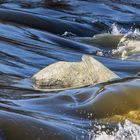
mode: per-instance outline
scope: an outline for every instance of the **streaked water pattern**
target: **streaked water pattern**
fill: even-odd
[[[93,140],[106,140],[121,139],[125,140],[132,139],[139,139],[140,125],[139,113],[140,101],[140,80],[138,72],[140,71],[140,58],[138,46],[136,43],[140,41],[139,35],[140,23],[140,4],[139,0],[93,0],[72,0],[60,1],[46,0],[46,2],[42,0],[2,0],[0,3],[0,87],[0,139],[5,140]],[[83,54],[91,55],[101,62],[110,69],[122,78],[92,86],[82,88],[52,92],[38,91],[34,89],[31,77],[37,72],[50,64],[60,61],[80,61]],[[136,42],[133,46],[137,51],[135,51],[127,57],[123,57],[123,55],[112,55],[113,50],[120,51],[120,46],[120,41],[131,33],[132,37],[126,39],[129,43],[131,41]],[[126,43],[124,51],[129,50]]]

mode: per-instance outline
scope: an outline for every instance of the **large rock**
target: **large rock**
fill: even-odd
[[[119,78],[116,74],[111,71],[106,67],[98,61],[92,57],[85,55],[84,55],[81,62],[65,62],[61,61],[50,65],[40,71],[31,78],[35,81],[35,86],[36,88],[49,89],[57,89],[74,88],[86,86],[95,84],[108,81],[115,78]]]

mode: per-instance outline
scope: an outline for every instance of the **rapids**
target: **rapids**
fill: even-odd
[[[0,140],[89,140],[102,140],[139,139],[140,127],[140,75],[136,73],[140,72],[140,30],[140,4],[139,0],[120,0],[116,1],[112,0],[66,0],[62,1],[52,0],[1,0],[0,3]],[[84,54],[94,57],[112,71],[121,77],[121,79],[115,79],[111,81],[98,84],[70,90],[48,92],[34,89],[31,77],[43,68],[58,61],[79,62],[81,58]]]

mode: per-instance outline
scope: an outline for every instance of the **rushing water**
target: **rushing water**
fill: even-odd
[[[140,139],[140,80],[138,72],[140,71],[140,9],[140,0],[70,0],[66,1],[48,0],[44,1],[38,0],[1,0],[0,3],[0,140],[95,140],[108,140],[119,139],[117,140]],[[62,91],[48,92],[35,90],[32,82],[30,78],[37,72],[48,65],[60,61],[80,61],[82,54],[87,54],[93,56],[122,78],[93,86],[76,89]]]

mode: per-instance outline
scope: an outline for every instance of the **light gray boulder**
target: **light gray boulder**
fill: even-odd
[[[119,78],[119,76],[114,73],[98,61],[92,57],[90,56],[84,55],[81,62],[67,62],[61,61],[50,65],[40,71],[31,78],[33,79],[35,84],[35,88],[40,89],[53,89],[55,90],[60,89],[64,90],[62,89],[76,88],[85,86],[92,85],[99,83],[108,81],[115,78]]]

